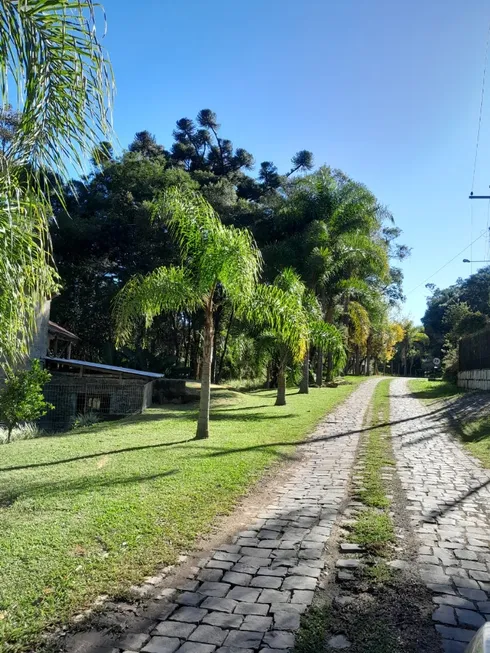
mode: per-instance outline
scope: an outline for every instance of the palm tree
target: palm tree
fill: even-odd
[[[146,275],[133,277],[118,293],[113,307],[117,333],[117,344],[121,345],[130,340],[142,318],[148,328],[155,317],[163,312],[184,311],[192,312],[202,308],[204,312],[204,325],[200,404],[196,439],[209,438],[209,416],[211,373],[214,337],[214,313],[220,301],[228,300],[237,315],[253,312],[267,320],[268,310],[266,304],[256,302],[252,309],[251,301],[261,267],[261,256],[249,231],[223,225],[209,203],[198,193],[171,188],[156,204],[155,211],[156,219],[162,219],[180,248],[181,266],[161,267]]]
[[[278,361],[278,383],[276,405],[286,405],[286,373],[287,363],[291,359],[295,362],[303,361],[303,376],[306,376],[306,385],[303,377],[300,393],[306,393],[308,389],[307,385],[308,375],[307,360],[310,344],[327,347],[332,351],[336,369],[340,369],[345,360],[345,351],[341,333],[332,325],[328,325],[322,320],[320,306],[314,294],[308,290],[298,274],[291,268],[286,268],[276,278],[273,285],[258,287],[256,293],[260,298],[259,306],[267,305],[269,309],[265,314],[263,310],[251,313],[256,323],[262,321],[266,334],[272,342]]]
[[[314,246],[305,262],[305,274],[313,287],[319,294],[324,320],[329,324],[333,324],[336,311],[342,312],[347,324],[349,315],[349,303],[373,294],[373,284],[380,279],[385,279],[388,272],[387,254],[385,246],[368,235],[357,232],[349,232],[340,235],[327,246]],[[319,349],[317,365],[317,384],[321,385],[323,377],[323,352]],[[333,371],[331,353],[327,349],[327,380],[332,381]],[[369,285],[365,279],[370,279]]]
[[[411,320],[407,319],[402,322],[402,326],[404,331],[404,336],[401,342],[401,358],[403,366],[403,372],[404,376],[407,376],[407,370],[409,360],[410,362],[410,373],[411,375],[414,358],[429,341],[429,339],[422,326],[415,326]]]
[[[324,319],[328,324],[333,324],[338,307],[346,313],[349,296],[346,292],[363,284],[369,279],[371,284],[388,275],[387,244],[382,240],[381,227],[385,214],[380,208],[374,196],[361,184],[354,182],[340,172],[324,167],[313,174],[295,180],[285,188],[286,196],[278,218],[280,224],[284,226],[288,237],[280,243],[273,243],[265,253],[266,261],[270,252],[277,259],[289,260],[300,272],[308,285],[319,297]],[[317,385],[322,385],[324,352],[317,347]],[[327,351],[327,376],[330,381],[333,374],[332,355]],[[292,259],[292,252],[297,252],[297,260]],[[301,247],[296,246],[299,240]]]
[[[371,324],[369,317],[368,312],[362,304],[355,301],[350,301],[348,307],[349,329],[349,345],[354,354],[354,374],[359,375],[361,372],[361,356],[365,352],[369,336]]]
[[[0,151],[0,312],[0,359],[5,367],[19,360],[27,351],[29,341],[34,329],[36,312],[39,306],[56,289],[57,277],[52,264],[48,227],[52,213],[49,198],[54,191],[61,198],[61,187],[90,155],[94,146],[111,132],[108,115],[112,92],[111,68],[96,35],[95,3],[90,0],[66,0],[31,2],[0,1],[0,81],[2,96],[0,109],[2,122],[9,111],[9,100],[17,98],[16,110],[18,118],[9,133],[2,130],[2,147]]]

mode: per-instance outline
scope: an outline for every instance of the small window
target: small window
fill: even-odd
[[[77,396],[77,413],[80,414],[92,413],[101,414],[110,414],[110,394],[97,394],[79,393]]]

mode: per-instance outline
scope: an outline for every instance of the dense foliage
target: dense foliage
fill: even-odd
[[[100,8],[91,0],[58,0],[54,2],[16,2],[0,0],[0,82],[1,92],[0,115],[0,289],[0,359],[2,367],[7,369],[19,362],[26,353],[35,325],[35,317],[39,304],[56,291],[58,278],[52,263],[49,235],[49,221],[53,213],[48,186],[59,202],[63,200],[62,181],[69,179],[68,169],[79,168],[84,155],[90,152],[102,136],[110,132],[108,118],[112,84],[110,68],[96,35],[96,11]],[[15,100],[14,110],[8,102]]]
[[[50,380],[51,376],[48,371],[42,368],[39,360],[33,360],[30,369],[25,369],[8,376],[0,390],[0,422],[5,424],[7,432],[7,443],[9,443],[13,429],[21,424],[34,421],[48,412],[53,406],[43,398],[43,386]]]
[[[251,314],[239,313],[220,282],[215,284],[212,298],[213,340],[211,379],[217,382],[228,378],[259,379],[275,386],[284,366],[290,381],[299,381],[302,375],[318,384],[332,380],[338,370],[371,373],[393,359],[395,329],[389,318],[389,309],[402,299],[402,275],[395,263],[410,252],[397,242],[400,232],[389,213],[365,186],[342,172],[325,166],[313,171],[313,155],[305,150],[293,155],[291,168],[282,174],[271,161],[261,162],[255,178],[249,171],[255,163],[251,154],[222,136],[215,113],[207,109],[200,112],[196,120],[178,119],[171,146],[167,149],[146,131],[138,132],[126,151],[116,158],[109,143],[101,143],[94,153],[94,169],[88,177],[65,188],[65,206],[57,204],[51,231],[56,261],[64,288],[52,303],[52,318],[81,337],[77,357],[197,378],[201,376],[206,328],[206,305],[182,302],[172,310],[155,311],[150,323],[132,322],[132,339],[115,348],[116,334],[111,308],[116,295],[132,278],[143,278],[159,269],[185,267],[190,261],[184,258],[169,221],[153,219],[164,197],[175,187],[185,194],[198,192],[212,208],[221,224],[250,232],[263,260],[260,292],[270,292],[285,269],[290,268],[304,288],[304,297],[313,296],[315,317],[323,324],[324,346],[318,328],[309,331],[301,357],[290,350],[285,358],[272,342],[273,334]],[[342,357],[338,350],[337,332],[341,339]]]
[[[474,334],[484,329],[490,325],[490,267],[486,267],[465,279],[458,279],[455,284],[445,289],[440,289],[432,285],[427,286],[431,293],[427,301],[427,308],[422,321],[430,341],[430,354],[442,358],[447,378],[453,378],[458,370],[458,343],[460,338]]]

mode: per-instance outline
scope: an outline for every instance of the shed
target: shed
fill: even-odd
[[[72,347],[77,345],[81,339],[77,336],[49,319],[48,326],[48,354],[53,355],[55,358],[63,354],[63,358],[71,359]]]
[[[51,380],[45,387],[44,393],[47,400],[56,407],[40,420],[41,427],[51,430],[63,430],[70,427],[75,417],[80,414],[94,413],[102,419],[114,419],[127,415],[139,413],[151,404],[153,383],[156,379],[164,378],[162,374],[74,359],[47,356],[43,359],[52,376]]]

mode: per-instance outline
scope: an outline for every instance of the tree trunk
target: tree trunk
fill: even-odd
[[[309,349],[306,350],[303,362],[303,366],[302,377],[299,388],[299,394],[309,394]]]
[[[186,316],[188,321],[187,328],[187,334],[185,346],[184,363],[184,367],[190,367],[190,363],[191,341],[191,323],[190,318]]]
[[[217,382],[219,383],[221,380],[222,373],[225,355],[226,355],[230,332],[233,323],[234,315],[234,309],[232,308],[225,338],[223,349],[221,353],[220,359],[217,372]]]
[[[217,351],[220,332],[221,318],[223,309],[221,304],[214,313],[214,335],[213,350],[212,363],[211,378],[213,383],[216,383],[217,370],[216,368],[218,360],[218,353]]]
[[[173,318],[173,333],[174,337],[175,357],[176,365],[179,365],[180,361],[180,343],[179,330],[177,317],[174,313]]]
[[[360,370],[361,362],[360,351],[358,346],[356,346],[355,353],[355,370],[354,372],[356,376],[360,376]]]
[[[331,383],[334,379],[333,366],[333,358],[332,353],[329,348],[327,352],[326,367],[326,379],[327,383]],[[329,305],[325,312],[325,322],[328,324],[333,324],[334,311],[334,307],[331,305]]]
[[[326,379],[327,383],[330,383],[334,381],[333,360],[332,351],[331,353],[330,348],[327,353],[326,368]]]
[[[279,365],[278,373],[277,378],[277,396],[276,400],[275,405],[278,406],[286,405],[286,384],[285,363],[281,361]]]
[[[200,378],[199,370],[200,370],[199,360],[200,338],[199,330],[195,329],[195,325],[193,322],[192,331],[191,349],[190,360],[191,374],[192,378],[196,379]]]
[[[202,360],[201,383],[200,400],[196,439],[205,439],[209,437],[209,418],[210,396],[211,373],[213,352],[214,330],[214,319],[212,307],[212,303],[206,307],[205,319],[204,338]]]
[[[267,389],[271,388],[272,367],[272,363],[270,360],[267,365],[266,372],[266,382],[265,386]]]
[[[11,436],[13,429],[13,427],[12,426],[8,426],[7,429],[7,444],[11,442]]]
[[[371,337],[370,335],[367,341],[366,358],[366,371],[365,369],[366,376],[370,376],[371,370]]]
[[[317,356],[316,379],[316,383],[318,387],[322,387],[323,381],[323,351],[319,346],[317,349]]]

